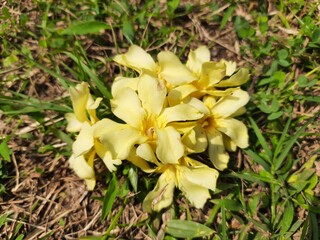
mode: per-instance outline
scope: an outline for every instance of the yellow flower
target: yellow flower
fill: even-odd
[[[143,203],[143,209],[148,212],[155,211],[159,211],[164,208],[169,206],[172,202],[175,187],[179,188],[186,197],[191,203],[193,205],[198,208],[202,208],[205,203],[210,196],[209,190],[215,191],[216,186],[216,182],[219,174],[216,170],[209,167],[188,157],[184,157],[179,160],[179,164],[167,164],[162,166],[157,169],[157,172],[162,172],[155,187],[152,191],[148,193]]]
[[[71,87],[69,91],[74,111],[74,113],[67,113],[65,116],[68,122],[67,131],[72,132],[79,132],[84,122],[86,122],[91,125],[98,121],[96,114],[96,110],[103,98],[98,98],[94,101],[90,93],[88,85],[85,81],[80,84],[76,85],[76,87]]]
[[[111,153],[98,141],[99,134],[94,135],[94,132],[99,133],[99,129],[96,123],[98,119],[96,115],[96,109],[102,99],[100,97],[94,101],[89,91],[87,83],[81,83],[74,88],[70,88],[70,93],[74,111],[74,113],[68,113],[66,116],[68,123],[67,130],[71,132],[80,132],[72,146],[73,153],[69,159],[70,168],[74,170],[79,177],[85,180],[89,190],[93,190],[95,183],[94,160],[97,153],[110,171],[116,170],[114,165],[118,165],[122,162],[117,159],[112,159]]]
[[[112,111],[116,116],[125,122],[124,124],[115,122],[109,119],[104,119],[97,123],[101,131],[100,141],[111,151],[114,158],[121,159],[127,159],[133,148],[137,147],[137,154],[144,159],[148,158],[148,151],[151,150],[156,153],[158,159],[163,163],[177,163],[184,153],[184,146],[181,141],[181,135],[174,127],[169,124],[181,121],[182,122],[199,119],[204,115],[191,105],[185,104],[180,104],[173,107],[166,107],[166,95],[167,91],[163,81],[159,80],[148,75],[143,74],[140,78],[137,88],[137,92],[128,87],[121,88],[111,101]]]
[[[249,79],[249,75],[248,70],[241,68],[237,73],[233,74],[236,70],[236,64],[233,62],[229,62],[225,60],[222,60],[219,62],[210,61],[210,53],[207,47],[203,46],[189,53],[188,58],[186,65],[190,70],[196,77],[196,80],[187,84],[182,84],[174,88],[169,92],[168,99],[170,105],[173,106],[182,102],[189,96],[200,98],[205,95],[211,95],[216,97],[220,97],[228,95],[233,90],[232,88],[220,90],[219,88],[231,87],[235,87],[240,85],[244,83]]]
[[[190,83],[196,79],[195,75],[183,64],[182,64],[177,56],[173,53],[169,51],[163,51],[158,54],[157,57],[158,62],[155,62],[151,56],[143,49],[136,45],[132,45],[125,54],[120,54],[115,56],[113,60],[121,65],[125,66],[134,70],[138,72],[141,77],[142,74],[146,74],[164,81],[167,86],[178,86],[182,84]],[[138,82],[140,78],[117,77],[113,83],[112,92],[113,96],[117,95],[118,90],[129,87],[137,91]]]
[[[208,143],[209,156],[211,161],[218,170],[224,170],[227,166],[229,160],[229,156],[225,149],[235,151],[235,146],[242,148],[246,148],[248,145],[248,132],[246,126],[240,121],[234,118],[244,112],[243,106],[249,101],[249,96],[247,92],[240,89],[236,89],[229,95],[221,98],[217,101],[213,96],[205,96],[203,100],[204,105],[207,107],[207,111],[204,111],[205,115],[202,119],[198,121],[199,125],[183,136],[183,143],[186,145],[190,152],[200,152]]]

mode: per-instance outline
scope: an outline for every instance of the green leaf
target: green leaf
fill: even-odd
[[[248,204],[251,215],[251,216],[255,216],[256,215],[258,210],[259,210],[258,207],[258,205],[260,201],[260,196],[257,194],[253,196],[248,199]]]
[[[239,38],[243,38],[244,39],[252,36],[256,33],[255,32],[254,28],[251,27],[249,22],[247,20],[242,17],[237,16],[234,23],[235,25],[235,29],[237,34]]]
[[[21,240],[25,237],[23,236],[25,235],[21,234],[14,240]]]
[[[271,121],[277,119],[283,115],[283,111],[277,111],[279,112],[274,112],[269,115],[267,119]]]
[[[4,225],[7,221],[7,216],[8,218],[7,214],[4,214],[0,216],[0,227]]]
[[[279,61],[278,59],[278,64],[281,66],[286,67],[290,66],[290,62],[284,59],[280,59]]]
[[[244,150],[244,151],[247,155],[251,157],[252,160],[262,166],[266,171],[270,171],[270,166],[264,159],[254,152],[252,150],[248,149],[249,150]]]
[[[312,42],[316,42],[319,43],[320,41],[320,28],[316,28],[313,32],[311,38]]]
[[[249,118],[252,128],[254,131],[257,137],[259,142],[266,153],[267,154],[269,163],[271,163],[271,161],[273,154],[266,140],[262,134],[259,127],[257,125],[255,121],[251,118]],[[260,162],[260,164],[265,167],[267,167],[263,165],[266,165],[262,163],[262,165]],[[266,168],[264,169],[268,170]]]
[[[115,174],[113,174],[113,176],[111,180],[108,185],[108,188],[103,200],[102,213],[102,217],[101,215],[102,220],[105,220],[106,216],[107,217],[111,210],[115,200],[117,196],[118,190],[118,183],[117,178]]]
[[[297,220],[292,226],[286,234],[285,234],[283,239],[292,239],[290,238],[295,232],[296,234],[296,232],[305,221],[306,220]],[[300,239],[304,239],[306,238],[302,238]]]
[[[11,149],[8,147],[7,143],[9,139],[8,135],[5,139],[3,139],[0,145],[0,154],[5,161],[9,162],[11,161],[10,157],[11,153]]]
[[[271,178],[261,176],[252,172],[243,172],[241,173],[231,172],[231,176],[237,177],[241,179],[247,180],[251,182],[269,183],[274,184],[280,185],[280,183],[275,179],[269,179]]]
[[[212,199],[211,202],[217,205],[224,206],[227,210],[232,211],[239,211],[243,209],[243,207],[239,201],[237,200],[230,199],[224,198],[226,199]]]
[[[285,147],[281,150],[281,154],[277,157],[274,160],[274,170],[276,170],[280,168],[283,162],[287,156],[290,151],[291,151],[293,146],[297,140],[304,132],[304,131],[306,128],[319,114],[316,115],[308,120],[295,134],[295,135],[290,138]]]
[[[178,7],[180,3],[180,0],[168,0],[166,4],[167,5],[167,9],[169,16],[170,14],[172,18],[174,13],[174,12]]]
[[[130,21],[128,20],[126,20],[123,22],[122,29],[123,34],[130,43],[132,43],[134,39],[134,35],[135,35],[134,29]]]
[[[310,213],[310,217],[311,227],[313,240],[318,240],[319,238],[319,219],[316,214],[312,213]]]
[[[182,238],[190,238],[203,237],[211,235],[216,232],[215,231],[208,227],[202,224],[196,222],[185,220],[178,220],[174,219],[167,222],[166,232],[175,237]]]
[[[80,35],[96,33],[100,32],[102,30],[106,29],[110,29],[110,25],[103,22],[95,21],[87,21],[89,22],[73,23],[72,22],[71,26],[61,32],[61,34],[66,35]]]
[[[281,59],[286,59],[287,58],[289,53],[288,52],[286,49],[282,49],[278,51],[278,58]]]
[[[105,85],[96,75],[84,62],[73,54],[69,52],[63,52],[68,56],[74,61],[80,65],[80,66],[83,70],[93,81],[103,96],[109,99],[113,98],[111,94]]]
[[[224,14],[220,24],[220,29],[223,29],[227,23],[233,13],[236,8],[236,5],[232,5],[230,6],[229,6],[227,10]]]
[[[291,201],[287,201],[287,204],[286,204],[282,219],[279,225],[281,228],[280,234],[281,233],[286,233],[289,229],[291,227],[294,216],[294,209],[293,205]]]
[[[134,190],[134,192],[137,192],[138,184],[138,176],[137,172],[135,168],[131,167],[129,170],[128,175],[129,180]]]

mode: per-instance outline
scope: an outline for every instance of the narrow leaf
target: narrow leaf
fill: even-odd
[[[272,155],[273,155],[271,150],[266,141],[259,128],[255,122],[252,118],[249,118],[251,125],[257,137],[259,142],[266,153],[269,159],[267,159],[271,164]]]
[[[204,225],[196,222],[185,220],[175,220],[177,219],[168,221],[167,225],[166,232],[175,237],[182,238],[191,238],[202,237],[212,235],[215,231]]]
[[[280,223],[281,231],[281,233],[286,233],[289,229],[291,227],[294,215],[294,209],[293,205],[291,201],[288,201],[285,208],[282,219]]]
[[[102,213],[102,220],[105,220],[106,216],[107,217],[111,210],[115,200],[117,196],[118,190],[118,182],[115,174],[113,174],[113,176],[110,182],[109,183],[108,188],[103,200]]]
[[[270,167],[269,165],[264,159],[254,152],[252,150],[248,149],[249,150],[244,150],[246,154],[250,156],[254,162],[255,162],[262,166],[265,170],[269,172],[270,171]]]
[[[290,138],[285,147],[281,152],[281,153],[274,161],[274,169],[277,170],[282,164],[284,160],[287,156],[290,151],[291,151],[293,146],[297,140],[304,132],[308,125],[317,117],[315,116],[311,118],[295,133],[295,135]]]
[[[82,67],[80,68],[82,68],[86,73],[93,81],[103,96],[104,96],[109,99],[113,98],[111,94],[105,85],[82,60],[76,57],[76,56],[69,52],[63,52]]]
[[[110,29],[110,26],[107,24],[103,22],[95,21],[89,21],[87,22],[77,23],[73,24],[69,27],[61,32],[61,34],[70,35],[80,35],[96,33],[100,32],[102,30],[106,29]]]

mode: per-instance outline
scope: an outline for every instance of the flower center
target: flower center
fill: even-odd
[[[206,130],[214,128],[216,128],[215,120],[213,116],[208,116],[210,117],[205,118],[202,123],[201,126]]]
[[[154,116],[148,116],[145,120],[143,124],[143,133],[148,137],[150,141],[154,141],[156,138],[156,134],[157,122]]]

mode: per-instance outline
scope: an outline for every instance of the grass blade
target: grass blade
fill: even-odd
[[[266,171],[270,172],[270,167],[269,165],[264,159],[254,152],[252,150],[248,149],[249,150],[244,150],[244,152],[252,158],[252,160],[262,166]]]
[[[65,54],[78,64],[80,65],[80,66],[83,70],[93,81],[103,96],[109,99],[113,98],[110,92],[105,85],[92,71],[83,61],[71,53],[69,52],[64,52],[64,54]]]
[[[265,139],[256,123],[255,122],[252,118],[249,118],[252,128],[254,131],[257,137],[259,142],[266,153],[269,159],[265,159],[270,163],[271,163],[271,161],[273,154]]]
[[[113,174],[113,176],[110,182],[109,181],[108,189],[103,200],[102,213],[102,217],[101,215],[102,220],[105,220],[111,210],[115,200],[117,196],[118,190],[118,182],[115,174]]]
[[[284,149],[282,150],[280,155],[274,161],[274,170],[277,170],[282,164],[284,160],[287,156],[290,151],[297,140],[304,132],[304,131],[307,127],[316,117],[315,115],[314,117],[310,118],[295,134],[287,143]]]

